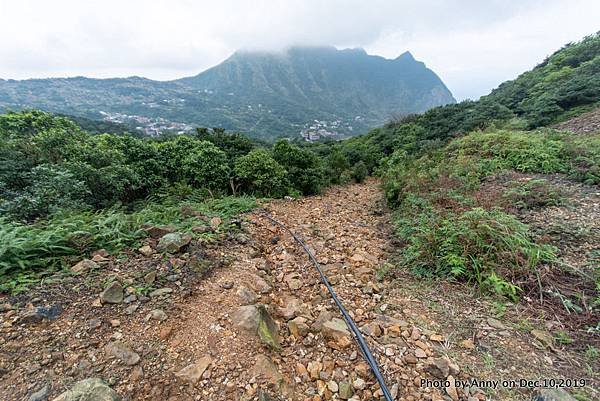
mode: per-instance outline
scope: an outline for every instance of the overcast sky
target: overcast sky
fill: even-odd
[[[238,49],[280,49],[293,44],[316,45],[334,45],[339,48],[363,46],[369,53],[394,58],[407,50],[440,75],[457,99],[477,98],[499,84],[534,66],[546,56],[564,44],[600,30],[600,0],[364,0],[301,0],[297,1],[237,0],[204,1],[190,0],[0,0],[0,78],[60,77],[82,75],[93,77],[140,76],[163,80],[193,75],[220,62]]]

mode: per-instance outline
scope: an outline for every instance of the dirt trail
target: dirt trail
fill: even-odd
[[[219,261],[218,266],[200,280],[186,280],[194,261],[192,250],[176,257],[131,255],[127,262],[111,259],[103,270],[129,281],[130,269],[156,270],[163,279],[163,294],[133,297],[135,302],[98,306],[98,292],[68,280],[55,289],[33,289],[28,301],[37,305],[58,303],[63,307],[57,319],[24,324],[21,310],[4,311],[0,335],[0,400],[28,400],[33,393],[46,390],[43,399],[52,399],[79,380],[91,377],[102,378],[126,400],[270,400],[262,391],[282,400],[378,399],[380,390],[342,322],[340,314],[303,251],[289,235],[257,211],[243,217],[243,232],[200,253],[208,260]],[[493,380],[538,377],[561,377],[570,373],[554,351],[536,349],[528,332],[519,331],[516,325],[492,318],[492,304],[473,293],[472,288],[443,282],[426,282],[406,273],[399,272],[394,280],[377,281],[377,273],[392,257],[392,227],[376,179],[331,189],[322,195],[295,200],[279,200],[263,205],[272,215],[305,239],[316,255],[338,295],[365,335],[393,394],[403,400],[442,400],[529,399],[529,391],[516,389],[489,389],[482,385],[461,389],[422,385],[422,380],[483,378]],[[278,328],[270,331],[280,347],[268,347],[252,327],[258,309],[248,305],[264,305]]]

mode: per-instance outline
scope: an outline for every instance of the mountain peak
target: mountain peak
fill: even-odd
[[[399,55],[395,60],[401,60],[412,61],[416,61],[410,51],[405,51],[405,52]]]

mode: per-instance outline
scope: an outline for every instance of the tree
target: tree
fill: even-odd
[[[281,197],[287,194],[289,184],[287,178],[287,172],[266,150],[258,149],[253,151],[248,154],[237,159],[234,171],[236,180],[240,186],[240,190],[246,193],[260,196]]]
[[[287,170],[290,183],[293,187],[305,195],[315,194],[320,192],[325,180],[324,175],[324,169],[321,161],[316,154],[309,150],[301,148],[296,145],[291,144],[285,140],[279,140],[273,148],[273,156],[275,160]]]

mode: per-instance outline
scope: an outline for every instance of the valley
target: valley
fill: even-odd
[[[16,81],[0,79],[0,111],[35,108],[57,113],[122,123],[133,121],[133,128],[150,135],[156,135],[157,131],[178,132],[189,126],[216,127],[244,133],[253,138],[272,141],[280,136],[298,140],[303,132],[305,139],[326,137],[340,139],[359,134],[384,123],[393,116],[422,112],[433,107],[455,102],[452,95],[435,73],[416,60],[407,52],[393,60],[369,55],[362,49],[338,50],[332,47],[293,47],[283,52],[237,52],[220,64],[195,76],[171,81],[155,81],[138,77],[111,79],[93,79],[82,77]],[[328,128],[323,131],[309,128],[315,121],[329,122]]]

